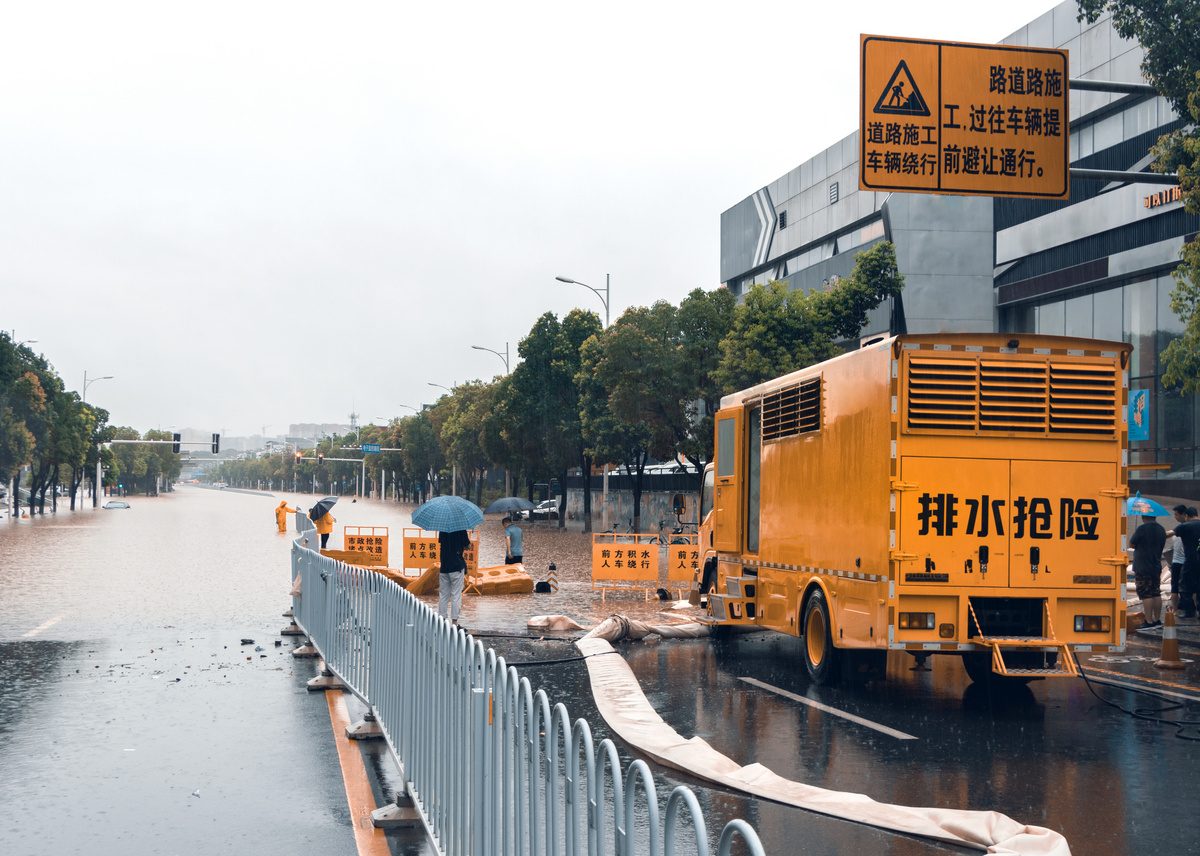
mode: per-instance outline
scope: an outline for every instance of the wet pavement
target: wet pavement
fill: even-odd
[[[0,525],[0,660],[7,680],[0,701],[0,853],[18,855],[56,852],[129,853],[357,852],[324,698],[305,689],[315,665],[289,657],[293,641],[279,637],[287,605],[289,536],[275,532],[273,508],[283,498],[308,506],[313,498],[185,488],[158,498],[131,498],[131,510],[89,509]],[[703,640],[619,644],[654,706],[685,738],[697,733],[739,763],[762,762],[785,777],[903,804],[988,809],[1063,832],[1076,854],[1188,849],[1200,830],[1188,788],[1200,750],[1173,727],[1102,704],[1083,680],[1040,682],[1013,689],[969,684],[957,660],[932,658],[930,671],[913,671],[911,657],[893,654],[886,681],[824,689],[808,685],[796,639],[757,633],[717,644]],[[529,615],[561,612],[589,625],[614,612],[653,619],[663,604],[622,593],[604,603],[589,587],[590,537],[543,522],[525,525],[526,566],[537,580],[556,562],[560,587],[558,594],[465,598],[462,623],[480,634],[523,635]],[[707,787],[677,772],[655,769],[662,797],[676,784],[692,785],[710,821],[710,840],[731,817],[753,823],[768,853],[844,853],[921,854],[959,850],[826,818]],[[1125,654],[1084,658],[1097,694],[1131,711],[1164,706],[1111,683],[1152,687],[1188,699],[1200,699],[1200,652],[1184,644],[1184,672],[1157,671],[1158,641],[1134,639]],[[609,735],[594,707],[582,662],[522,666],[522,675],[590,723],[598,739]],[[395,547],[410,510],[394,504],[343,499],[335,509],[338,542],[343,524],[390,527]],[[488,639],[515,664],[574,656],[561,640]],[[395,767],[378,744],[363,743],[379,802],[397,786]],[[795,701],[762,685],[813,700],[913,737],[909,741]],[[481,547],[482,564],[498,564],[504,555],[499,523],[488,518]],[[388,837],[393,853],[431,853],[419,832],[392,832]],[[1200,705],[1191,702],[1160,717],[1200,720]],[[362,706],[347,696],[352,716]]]

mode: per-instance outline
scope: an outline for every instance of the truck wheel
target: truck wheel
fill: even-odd
[[[803,621],[804,635],[804,656],[806,669],[810,678],[814,683],[823,685],[835,682],[839,676],[840,652],[833,646],[830,615],[826,600],[822,591],[817,589],[810,597],[805,608]]]
[[[989,680],[992,674],[992,656],[988,653],[973,653],[969,652],[962,655],[962,661],[966,672],[972,682],[983,683]]]

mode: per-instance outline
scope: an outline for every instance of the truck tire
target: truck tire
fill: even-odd
[[[969,652],[962,655],[962,660],[966,673],[971,681],[977,683],[984,683],[992,677],[992,658],[990,653]]]
[[[803,640],[804,659],[807,672],[811,680],[818,685],[832,684],[838,680],[840,673],[841,652],[834,647],[831,628],[830,612],[823,592],[818,588],[810,596],[805,607],[803,622],[804,635]]]

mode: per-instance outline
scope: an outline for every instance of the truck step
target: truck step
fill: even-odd
[[[741,576],[726,576],[725,580],[727,595],[736,598],[744,598],[753,599],[755,596],[757,577]]]
[[[715,621],[722,624],[755,624],[755,605],[753,601],[727,594],[709,594],[709,607],[712,616]]]

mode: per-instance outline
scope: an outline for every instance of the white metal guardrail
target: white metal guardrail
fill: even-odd
[[[668,796],[662,821],[653,776],[645,761],[635,760],[623,772],[615,745],[608,738],[595,745],[589,724],[581,717],[572,723],[564,704],[554,704],[491,649],[451,625],[413,596],[384,576],[319,555],[316,528],[301,512],[295,515],[300,534],[292,546],[292,576],[301,576],[301,596],[293,599],[294,619],[323,658],[326,667],[368,706],[380,725],[412,799],[438,851],[445,856],[596,856],[600,854],[674,856],[678,846],[708,856],[707,827],[694,792],[679,786]],[[765,856],[756,832],[744,820],[728,821],[718,842],[718,856],[729,856],[738,837],[752,856]]]

